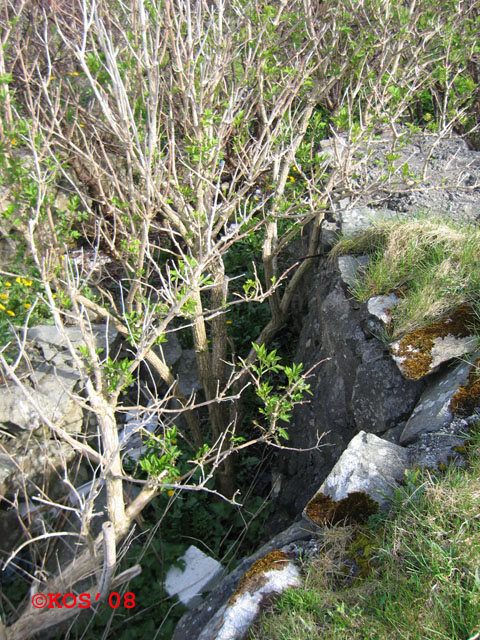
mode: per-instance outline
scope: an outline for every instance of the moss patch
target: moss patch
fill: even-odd
[[[228,604],[233,604],[243,592],[254,592],[266,582],[264,575],[267,571],[274,570],[279,570],[283,568],[290,562],[290,555],[278,549],[275,549],[267,555],[253,563],[250,569],[245,574],[240,581],[234,593],[230,599]]]
[[[376,555],[378,547],[378,541],[368,533],[360,530],[346,549],[346,555],[354,560],[359,572],[357,577],[364,578],[369,577],[371,566],[372,558]]]
[[[312,499],[307,505],[305,511],[309,518],[319,526],[332,525],[342,522],[347,522],[364,523],[370,515],[378,512],[379,508],[379,504],[363,491],[352,492],[346,497],[338,501],[333,500],[332,498],[324,494],[320,494]]]
[[[451,335],[457,338],[464,338],[472,335],[472,327],[475,317],[473,309],[470,305],[462,305],[445,319],[432,323],[427,326],[409,333],[401,338],[392,350],[395,356],[402,358],[401,367],[405,376],[410,379],[417,379],[429,373],[432,362],[432,351],[435,345],[435,340]]]
[[[480,357],[476,359],[471,368],[467,379],[467,383],[458,387],[450,402],[449,409],[454,416],[465,417],[472,415],[477,407],[480,405]]]

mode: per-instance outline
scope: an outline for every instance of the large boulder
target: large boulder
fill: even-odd
[[[398,481],[402,479],[409,463],[409,456],[407,450],[397,445],[362,431],[353,438],[313,498],[307,505],[304,511],[304,516],[319,524],[324,524],[318,521],[317,514],[313,515],[321,499],[322,506],[328,503],[328,511],[331,512],[330,500],[335,502],[333,509],[337,506],[349,506],[340,502],[357,493],[352,503],[354,509],[363,508],[371,508],[370,500],[361,500],[362,494],[375,501],[382,510],[387,510]],[[352,513],[351,517],[356,517],[360,514]],[[347,508],[344,516],[349,516]],[[325,501],[324,497],[331,499]]]

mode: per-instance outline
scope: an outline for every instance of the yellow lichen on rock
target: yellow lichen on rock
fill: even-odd
[[[321,526],[330,525],[348,521],[352,522],[361,523],[366,521],[370,515],[378,512],[379,504],[363,491],[354,491],[344,498],[338,501],[333,500],[330,496],[323,494],[316,495],[307,505],[305,509],[305,513],[312,521]]]
[[[453,416],[466,417],[472,415],[475,410],[480,404],[480,356],[474,362],[468,376],[467,383],[458,387],[450,402],[450,410]]]
[[[455,339],[464,339],[472,336],[472,325],[475,318],[473,308],[469,305],[462,305],[445,319],[440,321],[434,322],[427,326],[408,333],[391,346],[391,350],[403,373],[408,379],[418,379],[428,374],[438,363],[434,363],[433,351],[437,344],[451,336]],[[463,355],[459,353],[453,355]]]
[[[279,570],[285,567],[290,562],[290,556],[285,552],[279,549],[275,549],[267,555],[253,563],[251,567],[245,574],[240,581],[234,593],[230,599],[229,603],[233,604],[240,595],[248,591],[255,591],[264,581],[263,575],[268,571],[275,570]]]

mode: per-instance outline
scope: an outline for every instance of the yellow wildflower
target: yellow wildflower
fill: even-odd
[[[11,141],[11,145],[13,146],[17,145],[18,142],[17,139],[13,138]]]
[[[15,316],[15,313],[11,310],[7,310],[7,314],[11,316]]]
[[[27,287],[31,286],[33,281],[28,279],[22,278],[22,284]]]
[[[11,282],[8,282],[8,281],[4,283],[6,287],[10,287],[12,286]]]
[[[79,127],[82,128],[84,127],[84,124],[80,123],[79,122]]]
[[[298,172],[299,171],[296,165],[295,167],[294,165],[293,170],[294,172]]]
[[[5,309],[6,311],[6,307],[2,304],[0,302],[0,310],[4,311]]]
[[[2,294],[4,293],[0,294],[0,299],[4,299],[4,300],[8,299],[8,295],[6,294]]]
[[[231,320],[227,320],[226,323],[227,324],[229,325],[233,323],[232,322]]]
[[[173,496],[174,492],[174,491],[170,489],[168,492],[168,495],[169,497]]]
[[[15,282],[20,284],[22,281],[23,280],[19,277],[18,276],[15,280]]]
[[[30,309],[31,308],[31,304],[29,303],[25,303],[24,306],[26,309]]]
[[[295,182],[295,177],[293,176],[289,176],[289,180],[292,182]]]

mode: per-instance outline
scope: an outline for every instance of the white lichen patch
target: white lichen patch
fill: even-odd
[[[301,583],[299,569],[290,561],[283,569],[272,569],[261,574],[261,581],[255,576],[257,586],[255,590],[246,589],[231,603],[225,608],[220,628],[215,636],[214,640],[242,640],[259,614],[263,603],[270,600],[272,596],[281,594],[287,587],[299,587]]]

